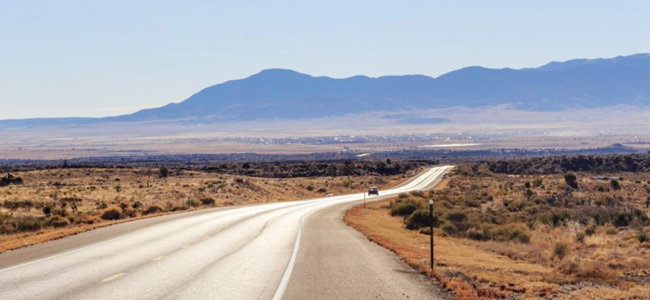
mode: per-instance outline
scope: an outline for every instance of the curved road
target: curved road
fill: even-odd
[[[141,220],[103,228],[63,239],[7,253],[0,254],[0,299],[437,299],[446,297],[430,281],[419,275],[390,252],[368,241],[360,234],[344,225],[340,217],[346,209],[360,202],[364,193],[341,196],[222,209],[213,209]],[[430,187],[452,167],[445,166],[430,169],[402,185],[393,189],[380,191],[382,197]]]

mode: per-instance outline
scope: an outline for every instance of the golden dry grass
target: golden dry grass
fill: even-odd
[[[281,179],[223,175],[204,172],[171,170],[169,178],[164,179],[158,178],[157,169],[52,169],[13,173],[23,179],[24,183],[0,188],[0,227],[4,218],[37,217],[42,219],[45,215],[43,208],[48,205],[52,210],[52,215],[62,212],[71,221],[72,225],[62,228],[45,227],[36,231],[0,235],[0,253],[5,251],[60,238],[99,227],[150,216],[146,211],[150,206],[160,206],[164,211],[155,215],[205,207],[226,206],[304,199],[321,197],[327,194],[341,194],[361,191],[372,185],[392,185],[406,178],[402,176],[325,177],[311,178],[289,178]],[[130,214],[117,221],[105,221],[100,218],[103,211],[110,206],[124,207],[124,211]],[[31,207],[10,208],[3,204],[30,201]],[[73,210],[70,202],[64,204],[66,198],[78,198],[77,209]],[[201,199],[214,199],[215,205],[201,205]]]
[[[401,218],[389,216],[387,207],[389,201],[370,203],[365,209],[361,205],[351,209],[345,214],[345,221],[356,229],[363,233],[372,241],[394,252],[416,269],[437,279],[460,299],[493,299],[515,295],[520,299],[558,298],[565,299],[646,299],[650,293],[648,286],[629,282],[598,282],[584,281],[575,276],[565,274],[551,267],[510,258],[486,249],[478,242],[462,239],[446,237],[436,231],[434,252],[436,263],[435,273],[429,271],[429,236],[405,229]]]

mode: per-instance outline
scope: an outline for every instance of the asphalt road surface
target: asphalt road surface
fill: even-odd
[[[0,254],[0,299],[320,299],[442,299],[446,297],[434,284],[407,266],[394,254],[370,242],[359,233],[343,224],[341,217],[346,209],[361,202],[365,194],[353,194],[306,200],[191,212],[136,221],[108,227],[31,247]],[[430,169],[398,187],[388,190],[380,190],[381,197],[428,188],[437,182],[451,167],[445,166]],[[366,197],[370,201],[380,199],[375,196]]]

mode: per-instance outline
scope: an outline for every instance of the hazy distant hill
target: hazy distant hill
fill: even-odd
[[[596,108],[617,105],[650,106],[650,54],[638,54],[631,56],[590,60],[582,59],[563,62],[553,62],[537,68],[523,69],[488,69],[480,67],[470,67],[451,72],[436,78],[418,75],[400,76],[388,76],[376,78],[357,76],[344,79],[335,79],[327,77],[314,77],[289,70],[277,69],[266,70],[244,79],[230,81],[209,87],[195,94],[183,102],[170,104],[159,108],[143,110],[130,115],[94,120],[92,122],[111,121],[138,121],[195,118],[218,121],[274,119],[297,119],[330,116],[338,116],[353,113],[379,111],[389,111],[458,106],[481,107],[509,104],[515,109],[538,111],[557,111],[576,108]],[[44,120],[32,123],[43,124],[48,122]],[[11,126],[5,120],[0,125]],[[70,122],[80,122],[78,118]]]

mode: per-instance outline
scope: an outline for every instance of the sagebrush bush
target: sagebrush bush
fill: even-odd
[[[49,227],[50,226],[57,228],[65,227],[69,225],[70,225],[70,221],[66,218],[56,215],[51,217],[46,221],[46,223]]]
[[[409,202],[399,202],[394,204],[391,208],[390,213],[393,216],[408,216],[418,209],[417,205],[415,203]]]
[[[528,228],[523,224],[505,224],[503,225],[498,225],[493,227],[489,230],[489,234],[493,240],[500,241],[517,241],[523,243],[530,243],[530,235],[528,232]]]
[[[39,217],[26,216],[24,217],[18,217],[13,219],[12,222],[13,226],[17,232],[24,232],[35,231],[39,230],[43,227],[44,219]]]
[[[214,199],[210,198],[205,198],[201,199],[202,206],[203,205],[207,206],[211,205],[215,205],[216,201]]]
[[[567,244],[560,242],[556,243],[555,243],[553,247],[553,256],[558,258],[559,260],[563,260],[566,256],[568,253],[569,249]]]
[[[113,206],[103,210],[100,217],[104,220],[118,220],[121,218],[122,212],[121,208],[117,206]]]
[[[457,232],[457,229],[455,225],[449,222],[446,222],[441,226],[441,230],[448,235],[454,236]]]
[[[147,208],[147,210],[145,210],[144,214],[151,214],[161,212],[163,211],[163,208],[157,205],[152,205]]]
[[[417,209],[408,216],[405,221],[407,229],[415,230],[418,229],[431,226],[432,223],[434,227],[437,226],[438,220],[437,216],[434,214],[432,218],[428,209]]]

